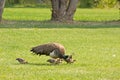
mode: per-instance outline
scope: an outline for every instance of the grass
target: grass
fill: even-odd
[[[51,16],[51,10],[48,8],[5,8],[4,15],[3,13],[3,18],[9,20],[34,20],[36,21],[49,20]],[[103,21],[118,20],[120,18],[119,14],[119,10],[117,9],[80,9],[78,8],[75,14],[75,15],[74,19],[80,21],[87,21],[85,20],[90,21]]]
[[[10,8],[5,10],[4,19],[13,20],[20,20],[18,21],[6,21],[1,24],[0,25],[0,79],[3,80],[34,80],[119,80],[120,78],[120,48],[120,27],[120,23],[118,22],[81,22],[70,24],[62,24],[58,23],[42,22],[41,20],[48,20],[46,16],[42,18],[39,22],[36,18],[36,21],[23,21],[25,20],[29,20],[28,18],[23,18],[22,15],[24,14],[19,14],[19,16],[12,14],[12,10]],[[31,47],[48,42],[56,42],[60,43],[64,45],[66,49],[66,54],[70,54],[74,53],[73,58],[77,61],[73,64],[66,64],[64,61],[62,64],[58,65],[51,65],[45,61],[51,57],[32,55],[30,51]],[[20,64],[14,59],[18,58],[19,57],[26,59],[29,63],[30,64]],[[31,18],[29,19],[31,20],[35,20],[34,16],[36,16],[36,12],[35,10],[34,14],[29,14]],[[10,9],[11,11],[11,16],[16,16],[15,18],[13,17],[7,17],[10,16],[5,14],[10,14]],[[30,10],[25,9],[25,13],[29,13]],[[16,8],[16,15],[18,11]],[[22,17],[20,18],[17,17]],[[98,21],[100,20],[95,20]]]

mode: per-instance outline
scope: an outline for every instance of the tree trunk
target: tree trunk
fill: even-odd
[[[0,23],[2,20],[2,15],[5,3],[5,0],[0,0]]]
[[[78,0],[51,0],[52,6],[52,11],[51,20],[56,21],[73,21],[73,17],[77,7]]]

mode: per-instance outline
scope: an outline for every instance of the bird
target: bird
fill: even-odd
[[[29,63],[22,58],[16,58],[17,61],[21,64],[26,64]]]
[[[49,59],[46,61],[52,64],[58,64],[62,63],[62,60],[59,58],[55,59],[51,58],[53,59]]]
[[[57,59],[55,58],[65,59],[63,60],[67,61],[67,58],[70,56],[65,54],[65,49],[63,45],[62,44],[53,42],[54,43],[50,43],[42,44],[31,48],[33,49],[29,50],[34,54],[39,55],[43,55],[50,56],[52,58]]]
[[[66,60],[67,63],[73,63],[77,60],[72,59],[72,55],[69,55],[69,56]]]

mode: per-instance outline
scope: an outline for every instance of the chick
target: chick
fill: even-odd
[[[16,58],[17,61],[21,64],[26,64],[29,63],[22,58]]]
[[[68,62],[66,63],[73,63],[77,60],[70,59],[65,60]]]
[[[65,61],[68,63],[73,63],[77,60],[72,59],[72,55],[70,55]]]
[[[62,62],[61,59],[57,58],[58,59],[49,59],[46,61],[52,64],[60,64]]]

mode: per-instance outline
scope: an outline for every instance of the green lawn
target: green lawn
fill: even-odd
[[[49,9],[45,8],[5,8],[3,16],[4,19],[11,20],[33,20],[37,21],[35,20],[39,21],[44,20],[49,20],[51,16],[51,10],[48,8]],[[119,10],[117,9],[80,9],[78,8],[75,14],[75,15],[74,19],[80,21],[78,20],[85,21],[105,21],[114,20],[118,20],[120,18],[119,15]]]
[[[5,21],[1,24],[0,25],[0,80],[120,80],[120,24],[119,22],[81,22],[70,24],[55,23],[45,22],[41,20],[46,20],[50,19],[50,15],[48,11],[43,10],[42,12],[46,12],[47,16],[43,15],[43,13],[40,14],[37,10],[32,12],[29,14],[28,13],[33,10],[25,9],[21,8],[21,10],[23,10],[20,14],[19,10],[15,9],[7,8],[5,11],[4,15],[4,19],[11,20],[21,20],[19,21]],[[30,51],[31,47],[48,42],[56,42],[60,43],[64,45],[66,49],[66,54],[70,54],[74,53],[72,58],[76,59],[76,62],[72,64],[66,64],[64,61],[62,64],[58,65],[51,65],[45,61],[51,57],[46,56],[42,56],[32,55]],[[117,18],[117,14],[112,14],[111,12],[111,18],[101,17],[107,14],[100,15],[100,19],[104,21],[107,20],[116,20]],[[20,64],[14,59],[18,58],[19,57],[26,59],[29,63],[27,64]],[[96,21],[99,21],[99,18],[93,19],[89,14],[89,20]],[[38,17],[34,18],[36,17],[34,16],[39,16],[39,14],[44,16],[40,20]],[[83,8],[83,11],[87,12],[91,11],[89,9],[85,10]],[[23,12],[26,15],[30,15],[30,17],[28,16],[22,17],[25,16],[21,13]],[[80,17],[76,15],[76,20],[82,20],[82,19],[77,19]],[[87,18],[83,18],[84,20],[82,21],[87,21],[88,19]],[[110,10],[110,11],[114,13],[114,10]],[[27,21],[23,21],[25,20],[31,20]],[[31,21],[32,20],[34,20],[36,21]],[[12,14],[15,13],[17,14]]]

